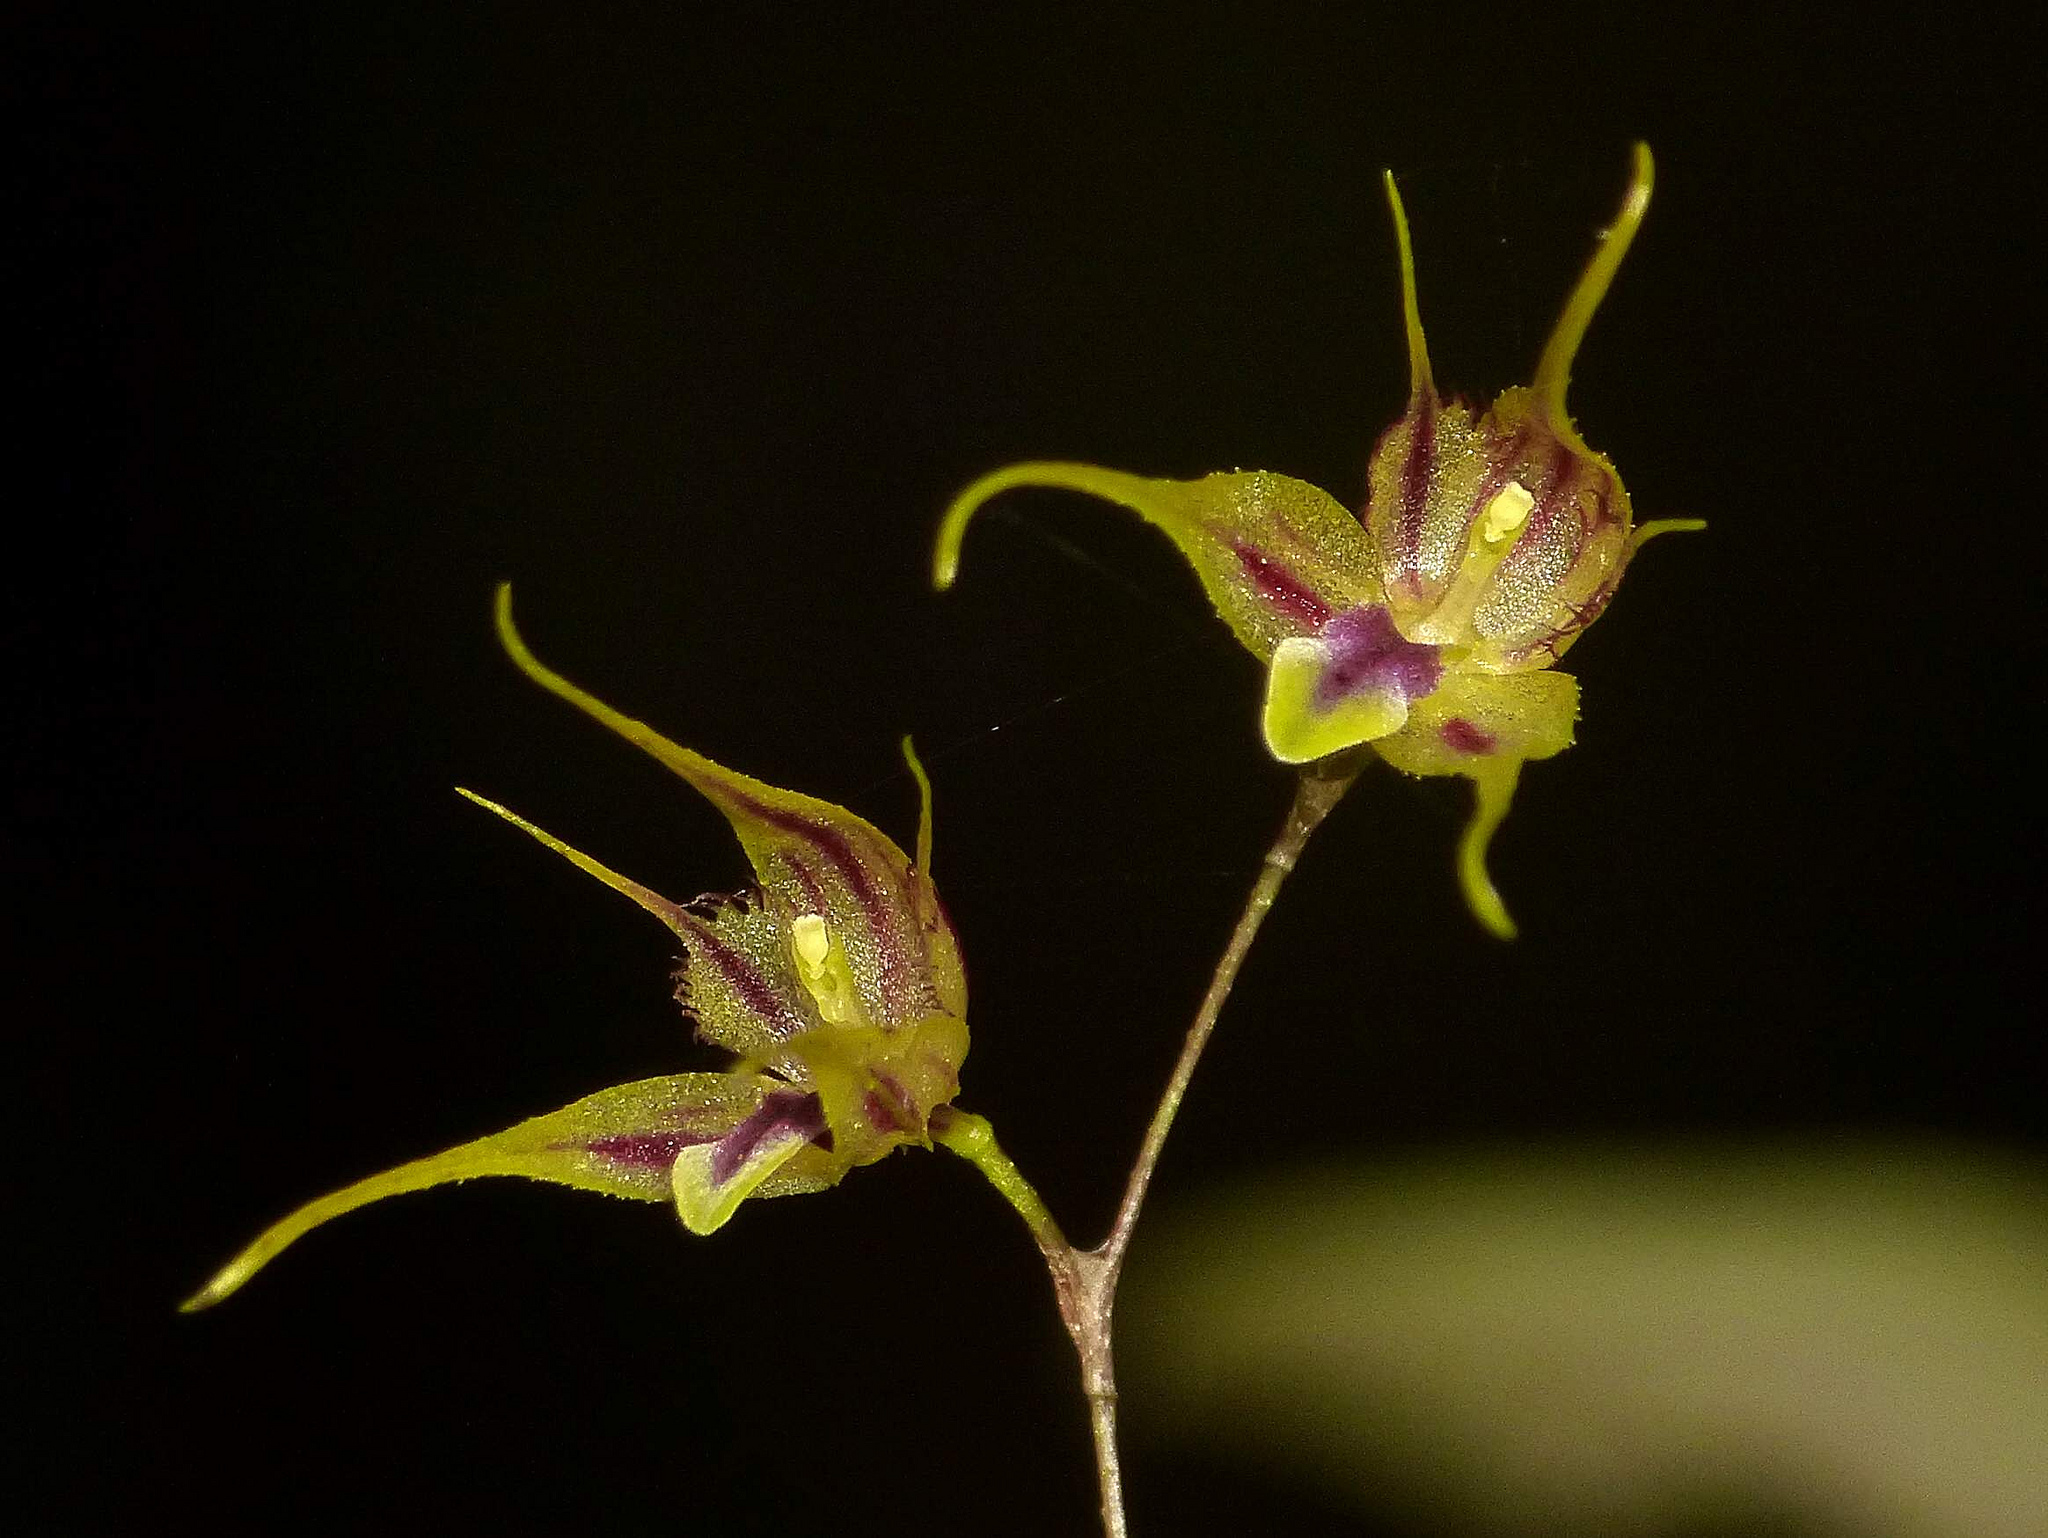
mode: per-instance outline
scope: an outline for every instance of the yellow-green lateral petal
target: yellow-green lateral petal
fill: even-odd
[[[1405,724],[1409,708],[1405,695],[1394,685],[1341,697],[1326,704],[1317,703],[1317,691],[1329,664],[1327,649],[1317,640],[1303,637],[1284,640],[1275,650],[1269,669],[1262,719],[1263,734],[1268,749],[1278,761],[1290,764],[1306,763],[1390,734]]]
[[[383,1198],[482,1176],[518,1176],[616,1196],[659,1201],[669,1193],[669,1163],[682,1150],[718,1139],[753,1112],[778,1082],[760,1075],[698,1073],[647,1079],[605,1090],[495,1134],[372,1176],[304,1205],[263,1232],[181,1307],[189,1312],[221,1302],[294,1241],[321,1224]]]
[[[1579,690],[1573,677],[1550,669],[1501,675],[1451,671],[1431,695],[1410,702],[1408,720],[1400,730],[1373,742],[1374,750],[1397,769],[1416,775],[1476,774],[1491,758],[1538,759],[1554,755],[1572,744]]]
[[[1268,472],[1220,472],[1195,481],[1152,479],[1091,465],[1062,462],[1025,462],[994,471],[972,484],[955,499],[942,520],[935,551],[934,582],[942,590],[953,585],[966,526],[982,505],[1007,490],[1028,487],[1069,490],[1099,497],[1130,510],[1165,533],[1189,561],[1217,612],[1244,645],[1263,661],[1284,638],[1314,633],[1333,612],[1382,601],[1380,581],[1369,540],[1356,519],[1324,491],[1301,481]]]

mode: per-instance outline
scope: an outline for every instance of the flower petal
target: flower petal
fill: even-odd
[[[937,1011],[963,1017],[967,992],[956,940],[925,868],[865,820],[828,802],[778,788],[731,770],[672,741],[596,699],[535,659],[513,626],[509,584],[497,592],[496,617],[501,643],[527,676],[640,747],[690,783],[723,813],[739,837],[771,909],[787,934],[801,917],[822,918],[869,1021],[890,1029],[914,1023]]]
[[[683,1222],[694,1234],[707,1235],[726,1224],[740,1202],[756,1193],[826,1130],[819,1096],[785,1089],[768,1094],[756,1110],[720,1140],[685,1147],[676,1155],[669,1173],[671,1193]]]
[[[943,591],[954,583],[965,527],[982,505],[1006,490],[1022,487],[1066,489],[1097,496],[1129,509],[1167,534],[1190,562],[1216,610],[1248,649],[1265,661],[1283,639],[1316,633],[1334,613],[1382,601],[1377,566],[1368,537],[1356,519],[1328,494],[1304,482],[1267,472],[1216,473],[1196,481],[1151,479],[1090,465],[1062,462],[1027,462],[1004,467],[979,479],[957,497],[943,518],[935,553],[934,582]]]
[[[1373,606],[1336,615],[1317,636],[1289,638],[1276,647],[1269,672],[1263,716],[1264,736],[1270,752],[1283,763],[1304,763],[1390,734],[1406,723],[1410,701],[1436,690],[1444,672],[1437,647],[1409,642],[1400,635],[1385,607]]]
[[[1655,171],[1647,146],[1637,144],[1629,193],[1570,296],[1538,364],[1532,386],[1508,390],[1482,415],[1433,391],[1415,303],[1413,261],[1397,193],[1388,184],[1401,260],[1404,313],[1410,336],[1411,383],[1409,407],[1378,441],[1369,468],[1365,523],[1375,541],[1383,582],[1402,632],[1417,641],[1466,646],[1475,663],[1490,673],[1542,668],[1554,664],[1611,598],[1630,550],[1631,504],[1611,461],[1584,443],[1565,405],[1571,368],[1582,340],[1644,216]]]
[[[295,1240],[324,1222],[386,1197],[482,1176],[519,1176],[616,1196],[658,1201],[670,1195],[669,1169],[683,1152],[724,1139],[786,1086],[764,1075],[698,1073],[647,1079],[605,1090],[496,1134],[385,1171],[306,1204],[263,1232],[181,1307],[190,1312],[222,1301]],[[838,1177],[828,1155],[819,1150],[807,1169],[789,1170],[780,1190],[816,1189]]]
[[[1501,938],[1512,938],[1517,931],[1485,867],[1491,837],[1507,813],[1523,761],[1549,757],[1571,744],[1577,711],[1577,684],[1571,676],[1548,670],[1513,674],[1451,673],[1432,696],[1412,703],[1404,728],[1373,743],[1374,750],[1396,768],[1417,775],[1462,774],[1475,782],[1475,809],[1459,845],[1459,876],[1469,907],[1484,926]]]

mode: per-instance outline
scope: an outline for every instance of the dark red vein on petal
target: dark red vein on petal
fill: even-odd
[[[1330,608],[1288,568],[1266,552],[1234,536],[1229,546],[1262,598],[1292,619],[1308,633],[1318,632],[1330,617]]]

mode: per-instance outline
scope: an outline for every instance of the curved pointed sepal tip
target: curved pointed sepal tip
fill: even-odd
[[[1708,526],[1707,521],[1701,518],[1682,517],[1650,520],[1638,525],[1631,534],[1626,551],[1630,557],[1650,540],[1671,533],[1704,531]]]
[[[409,1163],[358,1182],[301,1206],[265,1230],[214,1275],[204,1287],[180,1305],[180,1312],[194,1312],[216,1305],[232,1295],[287,1248],[315,1228],[372,1202],[478,1174],[514,1172],[474,1166],[465,1156],[484,1145],[477,1144]]]
[[[1383,182],[1397,243],[1404,324],[1411,371],[1410,390],[1411,401],[1435,396],[1434,383],[1419,308],[1415,268],[1409,225],[1393,172],[1389,169],[1383,172]]]
[[[926,882],[930,881],[933,840],[933,795],[930,779],[916,752],[912,737],[907,734],[900,741],[900,751],[918,787],[920,799],[920,809],[915,857],[918,874]]]
[[[1615,218],[1602,237],[1565,306],[1539,360],[1531,385],[1554,429],[1570,444],[1585,453],[1584,445],[1571,426],[1566,401],[1572,366],[1583,338],[1644,219],[1654,184],[1654,161],[1647,142],[1634,145],[1630,182]]]
[[[670,1193],[669,1161],[682,1151],[713,1144],[747,1125],[780,1082],[759,1075],[729,1072],[683,1074],[645,1079],[607,1089],[499,1132],[366,1178],[303,1205],[262,1232],[180,1307],[187,1313],[224,1301],[293,1243],[321,1225],[382,1199],[479,1177],[517,1177],[630,1199],[661,1201]],[[756,1188],[773,1170],[764,1170],[748,1189]],[[778,1128],[790,1117],[762,1119]]]
[[[456,793],[525,832],[532,838],[607,886],[632,900],[672,929],[678,925],[678,907],[650,889],[614,871],[503,806],[465,787],[456,786]]]
[[[952,582],[966,525],[979,508],[1002,491],[1026,487],[1074,491],[1120,506],[1164,533],[1188,561],[1218,614],[1253,655],[1266,661],[1280,639],[1318,631],[1334,612],[1381,603],[1384,597],[1369,538],[1354,516],[1325,492],[1297,479],[1260,471],[1217,472],[1189,482],[1150,478],[1097,466],[1066,462],[1026,462],[998,469],[967,488],[948,510],[938,535],[934,579],[942,589]]]
[[[1468,907],[1481,925],[1500,940],[1514,940],[1519,928],[1509,914],[1486,866],[1489,846],[1512,801],[1521,766],[1519,760],[1508,760],[1489,766],[1486,772],[1472,775],[1475,792],[1475,808],[1460,841],[1458,853],[1458,876]]]
[[[1146,483],[1139,477],[1076,462],[1030,461],[1006,465],[980,477],[956,496],[943,515],[934,550],[933,581],[936,591],[948,591],[957,579],[960,551],[969,522],[984,505],[1005,491],[1028,487],[1063,489],[1097,496],[1138,509],[1131,499]]]

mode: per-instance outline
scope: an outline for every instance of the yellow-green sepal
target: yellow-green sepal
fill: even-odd
[[[1371,543],[1357,520],[1325,491],[1299,480],[1267,472],[1220,472],[1192,481],[1148,478],[1092,465],[1066,462],[1025,462],[1004,467],[978,479],[954,500],[942,520],[934,554],[934,583],[942,591],[954,583],[966,527],[981,506],[1005,491],[1029,486],[1086,493],[1128,509],[1166,534],[1190,563],[1219,615],[1247,648],[1264,661],[1285,638],[1312,633],[1334,612],[1382,601]]]
[[[188,1312],[215,1305],[232,1294],[287,1247],[315,1227],[383,1198],[483,1176],[517,1176],[620,1197],[659,1201],[669,1193],[668,1161],[678,1150],[719,1139],[754,1113],[767,1093],[786,1086],[752,1073],[694,1073],[647,1079],[608,1089],[500,1132],[366,1178],[304,1205],[262,1232],[181,1307]]]

